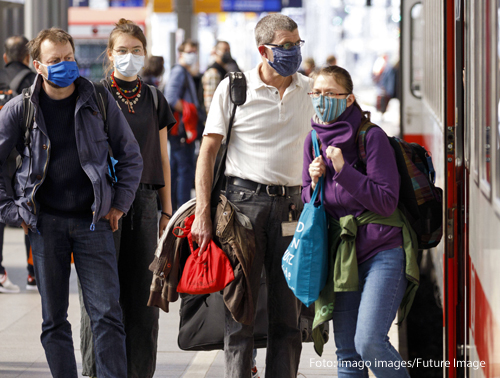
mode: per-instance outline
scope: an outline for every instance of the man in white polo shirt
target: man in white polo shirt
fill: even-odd
[[[282,223],[288,221],[291,209],[302,209],[300,198],[303,148],[305,138],[310,129],[310,120],[314,111],[307,93],[310,89],[309,79],[297,72],[301,62],[300,46],[304,43],[300,38],[296,23],[288,17],[280,14],[271,14],[260,20],[255,29],[255,38],[262,61],[256,68],[245,73],[248,88],[246,103],[238,108],[231,134],[226,163],[227,188],[226,195],[251,220],[256,236],[256,253],[251,272],[252,293],[256,304],[261,272],[263,263],[266,270],[268,289],[268,307],[269,325],[266,364],[266,378],[296,377],[301,354],[301,335],[298,322],[300,307],[293,293],[288,287],[281,269],[281,258],[292,239],[292,235],[282,233]],[[210,215],[210,196],[215,158],[221,144],[226,137],[232,105],[228,93],[229,80],[225,78],[218,87],[214,95],[207,120],[196,171],[196,186],[197,202],[195,219],[192,229],[193,238],[204,251],[212,235],[212,225]],[[253,327],[235,322],[226,309],[225,346],[225,378],[250,378],[253,343]]]

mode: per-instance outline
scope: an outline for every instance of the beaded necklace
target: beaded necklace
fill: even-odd
[[[141,96],[140,91],[141,93],[141,80],[137,79],[137,84],[135,88],[131,90],[125,90],[120,88],[117,84],[114,77],[114,71],[111,75],[111,86],[117,89],[116,94],[121,101],[127,104],[129,113],[135,113],[133,107],[139,100]],[[131,96],[126,96],[125,93],[135,93]]]

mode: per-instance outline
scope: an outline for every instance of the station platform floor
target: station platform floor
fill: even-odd
[[[51,376],[40,341],[41,325],[41,302],[38,292],[29,292],[25,289],[27,276],[23,229],[5,227],[3,264],[12,282],[20,286],[22,291],[18,294],[8,294],[0,293],[0,378],[47,378]],[[168,314],[160,311],[160,321],[159,344],[155,378],[223,378],[224,361],[222,351],[202,352],[182,352],[177,345],[177,338],[179,319],[178,313],[180,301],[173,303]],[[336,360],[335,347],[332,333],[326,347],[322,357],[317,356],[311,343],[304,343],[303,347],[298,377],[312,378],[317,377],[337,377],[337,372],[333,367]],[[72,326],[75,354],[81,376],[81,362],[79,333],[80,329],[80,318],[76,277],[76,272],[73,268],[71,276],[68,318]],[[397,135],[399,121],[395,113],[399,104],[391,100],[389,111],[382,117],[361,100],[360,105],[367,110],[372,110],[372,120],[376,123],[381,124],[389,135]],[[265,350],[260,348],[257,357],[257,365],[261,378],[265,377]],[[393,325],[389,335],[394,346],[398,349],[398,327]]]

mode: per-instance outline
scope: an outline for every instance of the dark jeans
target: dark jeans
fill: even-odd
[[[258,193],[238,186],[229,185],[226,192],[227,198],[237,206],[244,214],[250,218],[256,236],[256,253],[251,271],[251,282],[255,304],[257,300],[258,290],[263,264],[266,270],[268,293],[268,314],[269,320],[268,339],[266,359],[266,378],[296,378],[302,346],[299,325],[300,304],[288,286],[281,268],[281,260],[285,251],[292,240],[292,236],[282,237],[281,223],[288,220],[291,205],[295,205],[298,210],[303,209],[300,194],[290,197],[269,197],[264,189]],[[235,322],[227,308],[224,345],[225,361],[225,378],[249,378],[251,373],[253,348],[253,326],[248,326]]]
[[[108,221],[104,220],[97,222],[94,231],[90,231],[91,218],[67,218],[40,213],[37,226],[40,233],[29,232],[32,247],[37,284],[41,297],[43,322],[41,339],[52,376],[58,378],[77,378],[77,370],[72,337],[71,326],[67,319],[67,313],[69,298],[69,280],[71,269],[71,253],[73,252],[75,266],[82,288],[84,303],[92,321],[92,330],[97,358],[97,376],[124,378],[126,374],[125,334],[122,322],[122,314],[119,304],[119,284],[116,257],[111,229]]]
[[[189,144],[181,143],[178,137],[173,136],[169,138],[171,149],[170,158],[171,176],[172,205],[174,211],[185,203],[191,199],[191,190],[194,186],[195,170],[195,144],[193,143]]]
[[[129,378],[152,378],[156,367],[159,309],[147,306],[153,274],[148,267],[153,260],[158,237],[158,222],[157,195],[155,190],[139,189],[129,213],[120,220],[120,227],[114,234],[115,247],[118,254],[118,268],[120,283],[120,302],[123,313],[123,322],[125,327],[128,374]],[[93,354],[91,353],[92,343],[90,339],[89,323],[82,313],[82,324],[81,333],[83,374],[93,375]]]

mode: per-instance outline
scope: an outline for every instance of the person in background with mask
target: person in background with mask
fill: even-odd
[[[151,56],[146,59],[142,74],[141,74],[143,82],[148,84],[153,85],[158,88],[162,88],[162,77],[165,71],[164,66],[164,58],[161,56]]]
[[[145,84],[137,75],[143,67],[147,50],[147,41],[140,27],[131,21],[121,18],[109,36],[107,51],[109,61],[105,82],[112,94],[115,101],[109,103],[110,108],[117,104],[129,124],[132,131],[137,139],[144,162],[144,168],[138,189],[135,193],[131,210],[121,221],[114,235],[118,264],[118,270],[120,281],[120,302],[123,312],[123,320],[126,336],[127,368],[129,378],[153,378],[156,366],[159,312],[157,308],[147,306],[152,275],[149,265],[153,259],[157,241],[164,231],[172,214],[170,190],[170,168],[168,152],[168,129],[176,123],[168,103],[160,91]],[[92,346],[89,327],[82,327],[82,357],[85,375],[96,376],[93,365]],[[161,215],[158,222],[157,194],[161,204]],[[158,101],[156,109],[152,91],[156,91]]]
[[[394,152],[385,133],[381,128],[372,127],[366,135],[366,165],[359,166],[357,135],[360,127],[369,120],[370,113],[362,111],[354,96],[352,78],[346,70],[337,66],[329,66],[321,69],[316,77],[310,94],[315,112],[310,124],[317,134],[321,148],[321,156],[313,156],[312,133],[308,134],[304,144],[303,183],[302,200],[309,202],[320,177],[324,176],[324,205],[329,221],[329,240],[330,256],[339,255],[341,224],[355,236],[355,246],[348,251],[343,249],[343,260],[354,262],[348,266],[342,266],[342,281],[348,281],[354,290],[333,292],[336,276],[332,271],[319,299],[324,306],[333,309],[333,313],[317,315],[321,324],[333,318],[333,324],[339,377],[368,377],[368,365],[376,377],[392,378],[409,376],[401,356],[391,344],[387,335],[400,305],[413,303],[414,289],[406,292],[409,276],[413,282],[418,282],[418,267],[416,263],[417,246],[412,243],[409,229],[398,206],[400,180]],[[354,227],[348,220],[354,216]],[[388,362],[377,365],[376,360]]]
[[[227,70],[227,66],[232,60],[229,43],[224,41],[217,41],[213,51],[212,56],[214,61],[212,65],[208,67],[204,74],[202,79],[205,108],[208,114],[213,96],[218,85],[229,71]]]
[[[177,122],[170,132],[169,138],[171,149],[170,161],[172,182],[172,206],[174,211],[186,202],[190,200],[194,182],[195,168],[195,141],[197,137],[198,129],[197,125],[200,105],[194,80],[189,69],[196,64],[198,59],[198,44],[190,40],[185,40],[178,48],[179,55],[177,64],[173,66],[165,91],[165,96],[173,111]]]
[[[265,373],[267,378],[296,378],[302,346],[299,324],[300,304],[287,284],[281,268],[281,260],[293,236],[293,232],[283,232],[282,224],[289,221],[289,216],[302,209],[301,192],[301,182],[302,156],[296,152],[301,148],[310,129],[309,122],[314,110],[307,94],[310,89],[310,79],[297,73],[301,63],[301,47],[304,42],[300,37],[297,25],[291,18],[281,14],[271,14],[258,21],[255,30],[255,39],[262,62],[254,69],[244,73],[247,83],[247,101],[237,108],[235,119],[227,151],[226,172],[227,180],[226,195],[251,221],[256,237],[256,250],[250,274],[252,297],[256,305],[263,265],[266,270],[269,300],[268,305],[269,327]],[[204,252],[212,236],[212,224],[210,210],[210,196],[213,179],[214,163],[221,143],[226,138],[232,106],[229,96],[229,79],[225,78],[214,93],[205,129],[196,171],[196,191],[197,201],[195,218],[192,229],[193,238]],[[226,308],[224,347],[225,363],[225,378],[250,378],[252,366],[253,338],[253,325],[244,325],[235,321]]]
[[[0,216],[7,224],[23,228],[29,236],[32,248],[35,272],[41,299],[43,321],[41,339],[52,376],[56,378],[78,378],[70,323],[67,318],[72,253],[82,289],[85,306],[89,311],[95,343],[97,374],[101,377],[123,378],[127,375],[125,336],[119,299],[120,291],[113,231],[117,231],[120,218],[128,212],[141,177],[143,164],[138,144],[125,118],[116,106],[109,106],[107,111],[108,127],[107,133],[98,105],[93,84],[80,76],[74,55],[75,51],[72,37],[62,29],[52,28],[41,31],[28,45],[34,66],[38,74],[31,88],[30,102],[34,109],[34,120],[28,137],[22,130],[19,123],[23,118],[23,96],[19,95],[7,103],[0,113],[0,168],[15,146],[23,159],[21,168],[15,174],[14,196],[7,196],[4,180],[0,174]],[[117,162],[115,168],[117,180],[113,187],[108,180],[108,161],[109,146]],[[113,97],[107,92],[109,104],[114,102]]]

